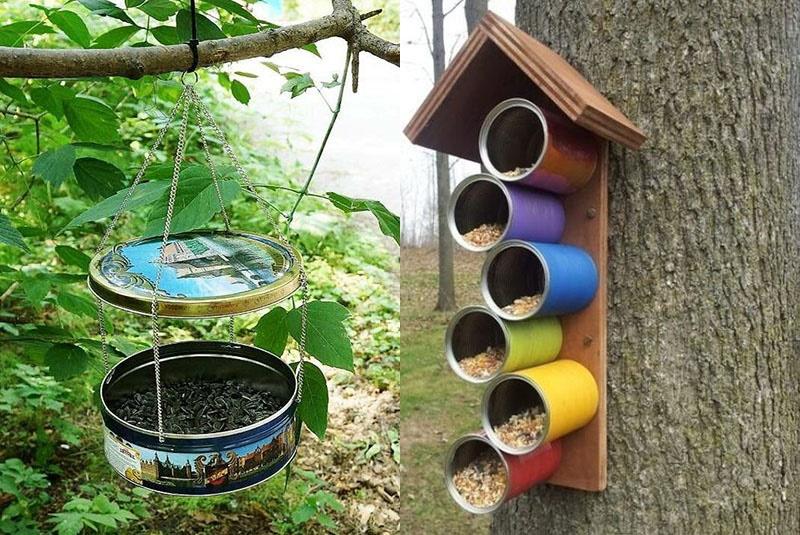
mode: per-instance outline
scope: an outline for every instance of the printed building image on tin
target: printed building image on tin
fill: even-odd
[[[170,240],[164,250],[164,267],[159,288],[161,295],[169,297],[202,298],[236,294],[269,285],[284,276],[291,267],[291,258],[282,246],[269,240],[235,235],[227,236],[216,234],[186,233]],[[151,293],[156,275],[161,243],[160,238],[149,238],[118,245],[103,258],[100,265],[101,275],[115,287],[130,289],[143,294]]]

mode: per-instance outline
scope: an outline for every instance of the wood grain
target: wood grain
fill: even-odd
[[[566,227],[562,242],[578,246],[586,250],[595,261],[599,275],[599,283],[597,293],[590,305],[578,313],[561,316],[564,340],[559,357],[575,360],[588,368],[597,382],[599,390],[599,404],[596,416],[588,425],[562,439],[563,450],[560,468],[548,483],[589,491],[602,491],[607,485],[606,386],[607,354],[606,350],[607,284],[606,268],[607,260],[608,216],[607,212],[608,194],[608,141],[602,141],[599,162],[593,178],[583,189],[564,198],[566,217]]]

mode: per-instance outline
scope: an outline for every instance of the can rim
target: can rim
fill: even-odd
[[[549,403],[542,390],[536,382],[527,376],[517,373],[506,373],[498,377],[487,386],[482,399],[481,410],[481,420],[484,431],[491,442],[500,450],[513,455],[521,455],[529,453],[545,443],[550,429],[550,420],[551,412]],[[489,418],[489,405],[492,393],[502,383],[511,380],[517,380],[525,382],[534,389],[541,399],[545,415],[545,419],[541,435],[538,441],[531,445],[525,447],[517,448],[510,446],[503,442],[495,432]]]
[[[488,307],[481,305],[469,305],[462,308],[456,312],[448,323],[445,335],[445,355],[449,365],[452,370],[457,376],[466,381],[473,384],[482,384],[490,381],[502,373],[511,350],[511,340],[510,333],[507,326],[504,321],[495,314]],[[503,366],[489,376],[478,378],[465,373],[459,364],[453,351],[452,342],[455,328],[459,321],[468,315],[475,313],[482,313],[488,316],[496,322],[500,327],[504,337],[504,355],[502,360]]]
[[[502,101],[489,111],[482,124],[479,133],[479,153],[481,162],[493,176],[504,182],[519,182],[529,177],[541,164],[548,149],[550,141],[547,119],[539,107],[529,100],[520,97],[516,97]],[[536,161],[524,172],[516,176],[508,176],[499,171],[491,161],[488,152],[489,133],[493,124],[502,113],[516,107],[530,110],[539,120],[543,130],[543,139],[542,148]]]
[[[290,366],[281,359],[272,353],[253,346],[220,341],[184,341],[160,346],[161,355],[160,359],[162,363],[179,358],[207,357],[212,356],[254,362],[245,355],[233,355],[228,353],[234,351],[260,353],[274,359],[286,368],[284,376],[291,377],[294,388],[288,401],[277,411],[268,417],[241,428],[220,432],[204,434],[184,434],[164,432],[162,437],[177,441],[204,440],[231,437],[254,430],[279,419],[285,417],[296,401],[298,392],[298,385]],[[128,373],[153,365],[152,354],[154,350],[150,347],[127,357],[111,368],[105,376],[100,386],[99,395],[103,412],[109,416],[117,423],[131,431],[153,437],[158,438],[159,432],[136,426],[127,422],[118,416],[111,410],[106,402],[106,389],[111,387],[111,381],[119,367],[124,364],[130,364],[132,358],[147,359],[142,363],[126,372]],[[204,350],[196,350],[188,354],[167,355],[171,351],[179,351],[184,348],[190,348],[204,345]],[[208,344],[221,350],[225,348],[226,352],[214,352],[208,349]]]
[[[446,488],[455,502],[461,507],[467,511],[474,514],[486,514],[496,511],[503,503],[507,501],[509,496],[511,487],[510,480],[511,475],[508,463],[502,451],[485,436],[478,433],[470,433],[460,437],[453,442],[446,455],[444,461],[444,475]],[[478,441],[487,445],[495,452],[502,462],[506,476],[506,485],[503,495],[496,503],[486,507],[478,507],[467,502],[454,486],[453,479],[454,474],[453,463],[457,450],[469,441]]]
[[[286,250],[293,262],[280,279],[265,286],[214,298],[184,299],[162,296],[158,297],[159,315],[168,318],[208,318],[225,317],[252,312],[266,308],[286,298],[296,291],[300,285],[300,267],[302,260],[298,252],[291,246],[268,236],[248,232],[200,230],[174,234],[170,237],[178,237],[188,234],[198,234],[212,236],[235,236],[257,241],[267,241]],[[151,315],[152,295],[141,295],[104,282],[99,266],[100,262],[118,245],[132,243],[146,239],[142,237],[110,245],[95,255],[91,260],[87,277],[87,284],[92,294],[109,305],[124,311],[147,316]],[[229,311],[223,313],[213,312],[223,303],[233,304]]]
[[[517,321],[529,319],[537,315],[548,298],[550,291],[550,275],[549,268],[543,255],[533,243],[527,241],[514,239],[505,241],[497,245],[489,251],[482,267],[481,280],[481,290],[485,301],[490,309],[501,318],[510,321]],[[500,253],[513,247],[520,247],[526,249],[537,257],[542,268],[544,276],[544,284],[539,305],[527,313],[522,315],[514,315],[504,312],[501,307],[497,305],[493,298],[489,289],[488,275],[492,263]]]
[[[462,248],[475,252],[484,252],[489,250],[504,240],[509,231],[513,215],[513,205],[510,194],[505,184],[494,176],[484,173],[479,173],[470,176],[461,181],[454,189],[450,196],[448,207],[448,227],[453,238]],[[458,230],[455,219],[455,213],[456,205],[462,193],[470,186],[481,181],[487,182],[497,186],[505,197],[508,210],[508,218],[501,235],[496,241],[491,244],[484,246],[476,246],[464,239],[462,234]]]

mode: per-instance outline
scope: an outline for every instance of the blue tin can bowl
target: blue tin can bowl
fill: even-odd
[[[598,276],[596,266],[590,255],[581,248],[569,245],[511,240],[501,243],[489,252],[482,268],[481,288],[483,296],[490,309],[505,320],[523,320],[535,316],[548,316],[574,313],[588,305],[593,299],[598,287]],[[517,298],[541,295],[537,306],[521,314],[513,314],[503,308],[512,304]]]
[[[189,341],[160,346],[161,375],[170,380],[196,378],[245,381],[268,390],[285,402],[275,414],[242,428],[224,432],[195,435],[164,433],[164,441],[160,443],[157,431],[134,426],[115,415],[109,407],[113,401],[147,387],[155,388],[152,348],[136,353],[114,366],[105,377],[100,390],[101,411],[104,424],[106,458],[116,472],[131,483],[159,492],[174,495],[217,495],[241,490],[263,482],[275,475],[291,462],[296,452],[296,415],[297,383],[292,369],[277,356],[258,348],[229,342]]]

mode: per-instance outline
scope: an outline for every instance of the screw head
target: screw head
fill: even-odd
[[[587,218],[592,219],[593,219],[596,217],[597,213],[596,209],[594,208],[589,208],[586,214]]]

